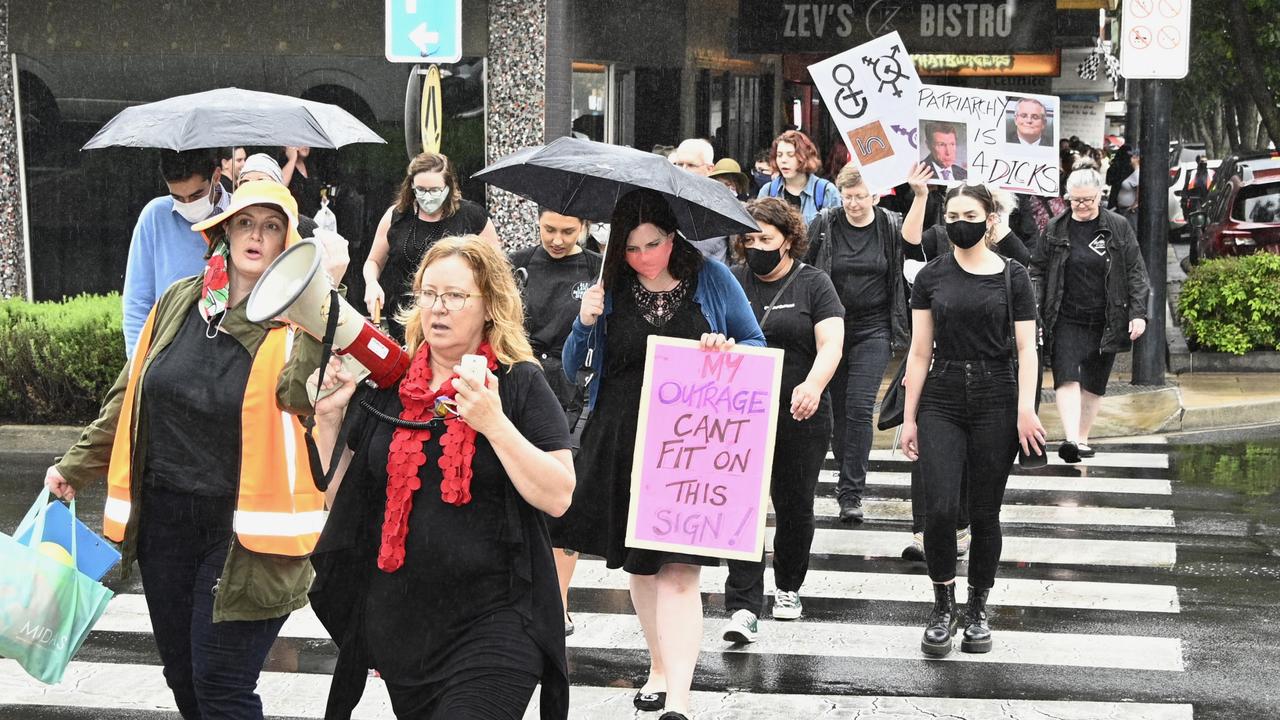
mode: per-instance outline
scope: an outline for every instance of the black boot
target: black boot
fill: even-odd
[[[921,642],[921,649],[924,654],[934,657],[944,657],[952,651],[952,639],[958,623],[958,619],[955,604],[955,583],[947,584],[933,583],[935,603],[931,611],[928,623]]]
[[[968,590],[968,600],[966,614],[966,620],[967,626],[963,634],[960,651],[968,653],[988,653],[992,647],[992,641],[987,617],[986,604],[990,589],[981,589],[970,586]]]

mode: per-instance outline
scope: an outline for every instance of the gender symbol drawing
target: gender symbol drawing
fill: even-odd
[[[855,74],[852,68],[844,64],[838,64],[832,68],[831,75],[833,81],[842,87],[836,92],[835,103],[836,109],[845,117],[851,119],[858,119],[866,112],[868,105],[862,90],[856,89],[853,85]],[[852,103],[852,109],[846,109],[846,103]],[[845,74],[845,78],[841,80],[840,74]]]
[[[890,126],[894,132],[907,138],[912,148],[916,149],[918,148],[916,139],[918,128],[905,129],[899,125],[895,124]]]
[[[877,80],[879,80],[880,85],[877,91],[883,93],[886,85],[892,85],[894,97],[902,97],[902,92],[898,85],[899,81],[909,77],[903,70],[901,62],[897,56],[900,46],[895,45],[889,53],[877,58],[863,56],[863,62],[872,68]]]

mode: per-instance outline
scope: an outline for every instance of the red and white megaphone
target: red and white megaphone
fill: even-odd
[[[281,318],[300,327],[309,334],[323,341],[329,321],[331,289],[329,278],[321,266],[323,251],[314,239],[295,242],[273,261],[260,278],[247,301],[246,314],[252,323]],[[409,355],[396,341],[380,331],[342,298],[336,295],[338,317],[333,339],[334,353],[341,359],[346,370],[359,381],[365,379],[380,389],[395,385],[410,365]]]

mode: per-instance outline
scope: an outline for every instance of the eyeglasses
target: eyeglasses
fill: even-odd
[[[872,196],[868,194],[856,194],[858,195],[844,196],[844,199],[846,202],[851,201],[861,203],[870,200]]]
[[[1068,199],[1071,204],[1084,206],[1089,205],[1097,201],[1101,197],[1097,195],[1083,198],[1073,197],[1069,197]]]
[[[423,290],[415,293],[415,301],[418,307],[425,310],[433,310],[438,300],[442,303],[444,308],[449,311],[462,311],[470,297],[480,297],[481,293],[468,293],[457,291],[448,291],[441,293],[431,290]]]
[[[1031,120],[1036,121],[1044,119],[1044,115],[1040,114],[1030,113],[1017,113],[1015,117],[1020,120]]]
[[[691,169],[705,166],[704,164],[691,162],[681,161],[676,161],[672,163],[674,166],[686,169]]]

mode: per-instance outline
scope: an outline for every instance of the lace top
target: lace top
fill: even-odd
[[[664,326],[671,318],[689,294],[691,285],[686,282],[681,282],[670,290],[658,292],[651,291],[643,287],[642,283],[638,279],[633,282],[632,288],[633,296],[642,315],[647,322],[657,328]]]

